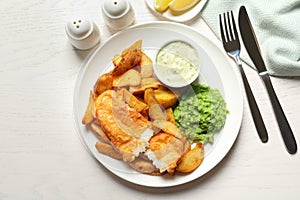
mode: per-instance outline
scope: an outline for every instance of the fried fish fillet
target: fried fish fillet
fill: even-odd
[[[185,143],[183,140],[179,139],[172,135],[167,133],[162,132],[155,135],[151,138],[149,144],[150,142],[149,148],[145,153],[146,156],[153,162],[154,166],[158,168],[160,172],[161,173],[162,173],[166,171],[170,174],[174,174],[177,164],[183,154],[184,154],[185,150]]]
[[[125,162],[130,162],[134,160],[140,153],[145,151],[147,146],[149,145],[149,139],[153,136],[153,131],[148,127],[152,124],[146,118],[134,109],[130,107],[124,102],[117,98],[117,93],[113,90],[108,90],[104,92],[96,99],[95,104],[96,116],[103,130],[109,139],[114,148],[121,153]]]

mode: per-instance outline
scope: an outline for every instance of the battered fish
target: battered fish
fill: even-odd
[[[142,115],[134,109],[130,107],[124,102],[117,98],[117,93],[113,90],[108,90],[104,92],[96,99],[95,104],[96,116],[103,130],[109,139],[111,143],[122,155],[125,162],[132,162],[140,153],[144,152],[149,145],[149,139],[152,137],[153,133],[152,129],[150,129],[151,122],[149,121]]]
[[[154,166],[158,168],[160,170],[160,174],[166,171],[170,174],[174,174],[177,164],[180,159],[185,151],[185,144],[184,140],[176,138],[176,137],[172,135],[167,133],[162,132],[153,136],[150,140],[150,144],[149,148],[145,153],[146,156],[153,162]]]

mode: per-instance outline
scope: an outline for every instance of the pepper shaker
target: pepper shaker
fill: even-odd
[[[66,30],[67,35],[72,45],[76,48],[81,50],[85,50],[90,49],[100,42],[100,33],[99,29],[96,24],[92,21],[90,20],[80,19],[78,20],[72,20],[67,23],[65,28]]]
[[[135,16],[134,11],[129,1],[130,0],[103,0],[102,5],[102,14],[106,23],[109,28],[116,30],[120,30],[130,25],[134,22]]]

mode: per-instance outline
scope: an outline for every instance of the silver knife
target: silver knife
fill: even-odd
[[[297,144],[291,128],[281,106],[276,94],[273,88],[271,81],[264,63],[256,37],[253,29],[248,15],[245,7],[243,5],[239,11],[239,17],[238,21],[242,39],[245,47],[250,57],[257,69],[267,89],[273,108],[281,133],[284,142],[287,150],[291,154],[295,154],[297,151]]]

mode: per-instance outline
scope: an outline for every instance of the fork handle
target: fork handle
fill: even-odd
[[[297,146],[296,141],[290,126],[281,106],[276,94],[273,88],[269,75],[266,73],[261,73],[260,75],[265,84],[272,104],[273,108],[281,133],[283,139],[288,152],[291,154],[295,154],[297,151]]]
[[[259,136],[262,142],[265,143],[268,141],[268,134],[264,123],[260,112],[255,99],[254,97],[248,81],[246,77],[245,73],[241,64],[238,64],[242,77],[246,93],[248,100],[248,102],[254,123]]]

